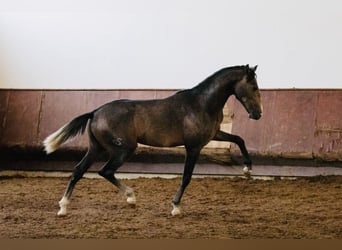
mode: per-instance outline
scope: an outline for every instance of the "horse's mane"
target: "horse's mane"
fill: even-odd
[[[211,80],[224,72],[229,71],[237,70],[239,69],[243,69],[247,66],[233,66],[229,67],[226,67],[219,70],[214,73],[208,77],[204,80],[201,82],[204,82],[210,80]]]
[[[207,88],[208,84],[212,83],[217,77],[223,74],[231,71],[240,70],[245,68],[245,66],[232,66],[230,67],[226,67],[221,69],[217,71],[211,75],[209,76],[201,82],[196,86],[194,88],[200,89]]]
[[[177,94],[191,91],[195,89],[200,89],[198,90],[205,88],[207,84],[211,82],[224,72],[238,70],[244,69],[247,67],[244,65],[241,65],[237,66],[232,66],[223,68],[215,72],[211,75],[206,78],[201,82],[194,87],[193,88],[181,90],[175,93]],[[255,73],[251,70],[250,72],[253,72],[254,74],[253,76],[248,76],[250,77],[254,77],[255,75]]]

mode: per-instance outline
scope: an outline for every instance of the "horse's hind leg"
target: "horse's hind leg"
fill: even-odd
[[[98,173],[107,180],[113,184],[125,195],[127,199],[127,203],[132,204],[130,205],[135,205],[136,201],[136,198],[133,189],[123,184],[115,177],[115,173],[117,170],[131,154],[134,150],[131,150],[133,151],[122,153],[121,154],[121,155],[112,156],[111,158],[103,167]]]
[[[96,152],[91,149],[90,148],[84,157],[74,168],[73,173],[70,180],[66,190],[62,198],[59,203],[60,209],[56,215],[61,216],[66,215],[67,211],[66,209],[68,204],[70,203],[70,198],[74,188],[77,182],[82,178],[84,174],[95,160],[96,154]]]

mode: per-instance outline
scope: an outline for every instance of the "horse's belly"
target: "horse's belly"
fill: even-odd
[[[153,131],[149,131],[145,133],[138,137],[138,143],[144,144],[146,145],[158,147],[170,147],[179,146],[184,144],[183,137],[180,133],[180,132],[171,131],[163,133],[159,132],[157,133]]]

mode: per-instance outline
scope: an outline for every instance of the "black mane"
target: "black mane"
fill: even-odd
[[[247,66],[232,66],[230,67],[226,67],[221,69],[217,71],[211,75],[209,76],[200,83],[199,82],[199,86],[200,84],[208,81],[211,81],[216,78],[223,73],[229,71],[231,71],[243,69]]]
[[[238,65],[240,66],[232,66],[223,68],[217,71],[211,75],[204,79],[204,80],[194,87],[190,89],[186,89],[178,91],[176,94],[187,92],[195,89],[202,90],[200,89],[206,88],[206,87],[209,83],[214,81],[218,76],[228,71],[241,70],[246,68],[246,66]]]

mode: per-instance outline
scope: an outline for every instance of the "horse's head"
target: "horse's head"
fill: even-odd
[[[260,119],[262,112],[262,107],[260,94],[257,82],[255,73],[257,66],[250,68],[249,65],[246,65],[244,71],[244,75],[241,80],[236,83],[234,91],[236,97],[241,103],[249,114],[249,118],[257,120]]]

